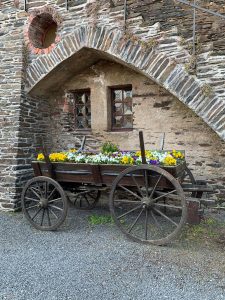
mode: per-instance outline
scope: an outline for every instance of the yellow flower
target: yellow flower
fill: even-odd
[[[173,150],[172,151],[173,158],[174,157],[178,159],[184,159],[184,154],[179,151]]]
[[[124,164],[133,164],[134,163],[134,159],[133,158],[128,156],[124,156],[123,158],[122,156],[121,163]]]
[[[37,157],[37,160],[40,161],[44,161],[44,157],[43,153],[39,153]]]
[[[69,152],[74,153],[78,151],[75,149],[70,149]]]
[[[68,159],[67,158],[66,154],[62,153],[53,153],[49,155],[49,157],[50,161],[55,162],[64,162]]]
[[[146,158],[150,158],[149,159],[153,156],[152,155],[151,151],[147,150],[145,150],[145,154]],[[141,151],[137,151],[135,154],[135,156],[141,157]]]
[[[171,165],[176,165],[177,162],[175,158],[170,155],[167,155],[163,161],[163,164],[166,165],[173,166]]]

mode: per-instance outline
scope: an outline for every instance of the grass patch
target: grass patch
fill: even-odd
[[[103,215],[99,215],[93,214],[88,217],[88,221],[90,225],[96,225],[109,224],[113,224],[114,222],[113,218],[111,216]]]
[[[203,219],[199,225],[187,225],[183,233],[181,238],[186,240],[199,241],[197,242],[208,240],[212,240],[218,238],[222,229],[225,229],[225,223],[223,222],[218,222],[217,220],[210,217],[210,218]]]

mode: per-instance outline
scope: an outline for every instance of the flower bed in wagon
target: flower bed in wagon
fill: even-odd
[[[101,151],[97,153],[85,151],[78,151],[74,149],[67,151],[53,153],[49,154],[49,159],[51,163],[54,174],[56,180],[62,182],[77,182],[99,184],[111,184],[118,175],[129,166],[141,165],[142,163],[141,151],[122,151],[115,147],[109,147],[107,149],[103,146]],[[159,166],[166,170],[173,176],[177,178],[181,177],[184,169],[185,159],[184,151],[170,150],[172,151],[145,150],[146,162],[148,165]],[[48,166],[45,162],[45,158],[43,153],[38,153],[37,161],[32,163],[34,170],[36,176],[51,176]],[[117,150],[112,152],[111,150]]]
[[[130,165],[138,165],[142,164],[141,151],[119,151],[108,153],[104,153],[102,152],[96,153],[84,151],[77,151],[73,149],[67,152],[62,152],[52,153],[48,156],[51,162],[62,162],[94,164],[107,164]],[[152,165],[171,166],[175,166],[180,164],[184,162],[185,156],[183,151],[178,151],[174,150],[170,151],[146,150],[145,152],[146,160],[147,164]],[[37,161],[43,161],[45,160],[44,156],[41,152],[37,157]]]

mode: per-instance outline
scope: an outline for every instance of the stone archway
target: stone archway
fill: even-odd
[[[70,72],[74,72],[76,65],[79,66],[79,59],[75,60],[76,56],[79,57],[79,53],[85,49],[90,49],[107,57],[139,72],[163,87],[176,97],[199,116],[223,139],[225,139],[225,112],[224,105],[221,100],[215,95],[206,95],[202,88],[202,83],[194,76],[187,73],[183,65],[176,62],[168,53],[158,52],[153,48],[146,47],[143,43],[126,39],[123,32],[117,28],[104,26],[98,27],[81,26],[61,40],[55,48],[48,54],[40,56],[32,61],[31,65],[27,68],[27,91],[32,95],[37,95],[44,94],[51,91],[51,89],[64,81],[68,79]],[[60,72],[63,68],[65,72]]]

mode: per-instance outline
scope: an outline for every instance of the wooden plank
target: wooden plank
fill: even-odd
[[[129,165],[104,165],[90,164],[62,163],[51,163],[52,167],[54,171],[55,180],[62,182],[86,183],[97,184],[104,184],[110,186],[118,175],[124,170],[131,166]],[[36,170],[37,174],[50,177],[49,169],[46,162],[32,162],[32,167]],[[171,167],[162,168],[165,169],[176,178],[178,171],[183,170],[183,166],[171,166]],[[162,180],[157,184],[161,188],[171,188],[171,183],[163,177]],[[154,185],[158,179],[157,173],[153,171],[149,177],[150,185]],[[130,176],[125,176],[121,182],[123,184],[130,186],[134,186],[133,180],[131,180]],[[144,184],[138,176],[137,172],[137,180],[140,185]],[[201,189],[205,186],[200,185]]]
[[[187,192],[214,192],[214,188],[210,186],[200,185],[187,184],[183,184],[181,185],[184,191]]]
[[[37,176],[42,176],[42,174],[39,164],[40,163],[34,162],[31,163],[34,173],[34,174],[37,178]]]

